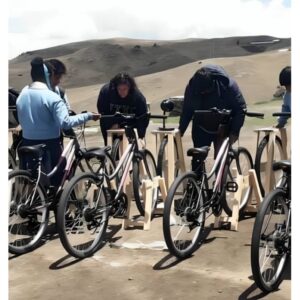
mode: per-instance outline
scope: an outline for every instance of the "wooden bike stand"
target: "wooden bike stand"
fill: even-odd
[[[142,186],[143,184],[142,190],[143,198],[145,202],[145,216],[133,219],[130,215],[130,213],[132,202],[130,198],[128,202],[127,214],[123,222],[123,229],[126,229],[134,227],[143,227],[143,230],[150,230],[151,224],[152,199],[153,193],[157,191],[158,188],[160,188],[160,192],[163,202],[166,200],[167,192],[164,179],[157,175],[152,181],[148,179],[142,181]],[[162,208],[157,208],[154,213],[162,213]]]
[[[249,198],[245,208],[243,211],[246,213],[250,213],[257,212],[258,208],[262,201],[262,198],[260,190],[255,171],[254,169],[249,169],[249,175],[245,176],[238,174],[236,167],[233,170],[233,177],[236,178],[236,182],[238,185],[238,190],[234,194],[233,200],[232,215],[231,217],[226,215],[224,211],[222,213],[219,217],[215,217],[215,221],[213,227],[216,228],[221,228],[225,224],[230,223],[230,230],[237,231],[238,229],[239,215],[240,203],[242,195],[242,191],[250,187],[251,189]]]
[[[122,139],[120,145],[120,157],[128,146],[128,140],[125,134],[125,129],[109,129],[111,130],[107,130],[107,135],[108,145],[111,146],[113,145],[113,137],[118,136],[122,136]]]
[[[168,141],[167,145],[166,158],[166,163],[164,172],[167,189],[169,189],[174,180],[175,168],[177,167],[182,173],[186,172],[185,162],[184,157],[181,137],[178,128],[173,130],[154,130],[151,132],[155,135],[156,141],[156,151],[158,154],[160,145],[164,137],[167,136]],[[178,152],[178,161],[175,161],[175,153],[174,138],[176,141]]]
[[[274,151],[275,145],[276,135],[279,131],[282,143],[283,155],[283,159],[287,159],[287,137],[286,128],[277,129],[277,128],[270,127],[268,128],[263,128],[255,130],[257,134],[257,149],[260,139],[260,133],[264,133],[266,135],[264,136],[269,135],[269,140],[267,146],[267,162],[261,164],[261,170],[266,172],[265,173],[265,182],[261,183],[264,185],[265,192],[266,194],[272,190],[275,184],[275,176],[273,171],[272,166],[274,159]]]

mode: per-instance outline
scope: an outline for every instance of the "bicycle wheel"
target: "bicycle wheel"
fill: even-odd
[[[196,175],[192,172],[189,172],[177,178],[172,184],[168,193],[165,204],[163,218],[163,230],[165,241],[170,252],[172,254],[179,258],[184,258],[190,256],[198,247],[205,221],[205,213],[203,209],[204,197],[204,193],[201,192]]]
[[[140,214],[144,217],[145,211],[145,199],[143,198],[142,187],[143,180],[149,179],[152,180],[156,175],[156,166],[155,161],[153,156],[149,150],[146,149],[141,152],[143,159],[141,160],[135,159],[133,162],[133,190],[136,203],[138,209]],[[159,193],[159,189],[154,189],[152,199],[152,206],[151,215],[154,211],[158,200]]]
[[[33,250],[38,246],[47,227],[49,215],[49,211],[47,206],[45,193],[42,187],[34,181],[29,171],[17,170],[9,173],[9,189],[10,193],[9,224],[8,228],[9,240],[9,252],[15,254],[23,254]]]
[[[157,159],[157,175],[158,175],[165,178],[165,176],[164,171],[167,163],[165,159],[166,155],[166,148],[168,141],[167,137],[164,137],[160,145],[160,146]],[[179,157],[177,144],[175,138],[174,139],[174,150],[175,164],[174,177],[175,179],[178,175],[179,171],[179,165],[178,167],[179,161]]]
[[[260,207],[255,220],[252,236],[251,249],[251,266],[254,280],[259,288],[264,292],[268,293],[276,289],[282,281],[285,267],[289,257],[290,239],[290,231],[289,208],[287,204],[286,193],[280,189],[275,189],[267,195]]]
[[[269,135],[266,135],[261,141],[258,147],[255,160],[255,169],[262,196],[266,195],[265,194],[264,186],[265,186],[267,178],[266,179],[266,175],[267,153],[267,147],[269,140]],[[274,154],[273,163],[280,160],[284,159],[283,154],[282,143],[281,139],[277,136],[276,135],[274,149]],[[279,171],[274,172],[276,186],[280,186],[282,178],[283,178],[283,174],[282,170],[277,170]]]
[[[59,236],[63,246],[68,253],[73,256],[79,258],[84,258],[90,256],[99,249],[104,238],[108,221],[108,209],[106,205],[106,196],[102,183],[99,187],[99,180],[93,173],[84,173],[76,176],[67,184],[61,196],[58,207],[57,222]]]
[[[111,153],[111,158],[112,158],[114,162],[118,161],[120,157],[119,154],[119,149],[121,141],[121,139],[119,138],[115,138],[115,140],[113,142]]]
[[[245,176],[249,175],[249,170],[253,168],[253,163],[251,155],[247,149],[243,147],[238,147],[237,152],[237,158],[233,158],[230,163],[227,175],[226,182],[236,182],[236,177],[233,176],[233,168],[236,168],[239,175]],[[226,190],[226,196],[223,200],[222,205],[224,210],[228,216],[232,216],[232,210],[234,199],[234,193]],[[252,191],[252,187],[248,186],[247,188],[243,189],[241,197],[239,212],[242,213],[248,201]]]
[[[17,167],[17,163],[12,151],[10,150],[12,149],[8,149],[8,168],[11,169],[16,169]]]

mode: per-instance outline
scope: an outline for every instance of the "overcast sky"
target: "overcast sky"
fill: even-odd
[[[280,37],[291,37],[291,0],[186,0],[182,1],[160,0],[145,1],[141,0],[105,0],[85,0],[81,1],[59,0],[44,1],[38,0],[9,0],[8,40],[9,44],[9,59],[24,52],[72,42],[90,39],[98,39],[114,37],[124,37],[144,39],[172,39],[220,37],[242,35],[256,35],[265,34]]]

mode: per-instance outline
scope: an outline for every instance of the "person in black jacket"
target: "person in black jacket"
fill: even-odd
[[[215,107],[219,109],[228,109],[232,110],[231,121],[229,125],[229,132],[227,132],[227,137],[229,135],[230,143],[234,143],[238,138],[240,130],[243,125],[245,116],[243,110],[247,107],[243,96],[236,82],[231,78],[229,76],[222,67],[210,64],[212,65],[206,65],[197,71],[190,80],[185,91],[183,106],[179,124],[179,129],[182,136],[183,136],[193,116],[195,110],[206,110]],[[213,141],[214,144],[215,154],[215,158],[221,143],[220,136],[211,128],[215,129],[219,124],[215,124],[219,121],[210,116],[199,119],[199,118],[193,120],[192,131],[192,136],[194,147],[210,146]],[[193,160],[192,165],[193,170],[197,167],[197,162]]]
[[[127,73],[118,73],[110,82],[106,84],[101,88],[97,103],[98,112],[102,115],[110,115],[114,114],[118,112],[125,114],[133,114],[138,117],[144,114],[148,111],[147,108],[146,100],[142,93],[138,89],[136,84],[134,78]],[[100,125],[105,144],[107,146],[107,130],[112,128],[120,127],[121,124],[117,124],[117,120],[100,119]],[[150,120],[144,119],[140,119],[136,125],[137,130],[139,139],[143,139],[145,136],[146,130]]]

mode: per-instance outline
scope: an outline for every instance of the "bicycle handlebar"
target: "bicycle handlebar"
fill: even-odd
[[[263,119],[264,117],[264,113],[251,112],[245,111],[245,115],[249,117],[255,117]]]
[[[128,114],[116,113],[113,115],[101,115],[100,119],[109,119],[113,118],[120,119],[123,121],[137,121],[143,119],[166,119],[167,117],[168,116],[160,115],[153,115],[150,113],[146,113],[139,116],[135,116],[134,114]]]
[[[291,112],[279,112],[277,113],[273,113],[272,116],[277,117],[282,117],[280,116],[287,117],[291,117]]]

